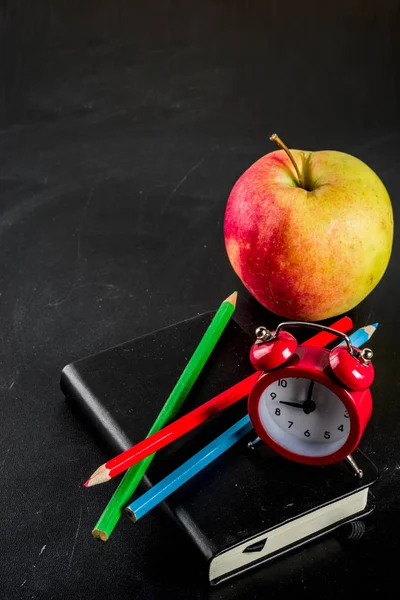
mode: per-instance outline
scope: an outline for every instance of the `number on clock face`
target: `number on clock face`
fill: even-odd
[[[330,390],[324,386],[312,380],[304,378],[288,378],[278,380],[265,389],[261,396],[259,406],[259,414],[262,425],[270,436],[279,444],[296,453],[311,456],[322,456],[330,454],[342,446],[347,439],[350,429],[350,420],[346,408],[340,399]]]

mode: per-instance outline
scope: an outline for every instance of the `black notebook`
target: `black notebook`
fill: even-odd
[[[209,564],[210,583],[216,584],[287,552],[348,522],[368,514],[373,509],[373,499],[369,489],[377,476],[376,468],[360,450],[355,452],[354,457],[365,474],[360,481],[346,463],[322,467],[312,467],[293,463],[279,456],[260,442],[253,451],[247,448],[247,442],[255,437],[254,433],[244,438],[180,489],[168,498],[163,507],[192,540]],[[62,370],[61,387],[66,397],[80,408],[92,428],[105,440],[113,456],[144,438],[215,313],[207,313],[74,362]],[[201,404],[253,372],[248,358],[252,340],[232,319],[182,408],[180,416]],[[245,398],[159,452],[153,461],[143,481],[142,491],[164,477],[247,413]],[[133,526],[127,519],[126,526],[140,527],[140,521]]]

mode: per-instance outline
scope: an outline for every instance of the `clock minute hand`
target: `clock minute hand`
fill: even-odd
[[[286,401],[279,401],[279,403],[293,407],[298,408],[303,408],[303,403],[292,402]]]
[[[307,399],[307,400],[305,401],[310,402],[312,399],[313,390],[315,382],[314,380],[311,380],[308,392]]]
[[[315,411],[316,407],[315,403],[312,399],[313,390],[315,382],[314,380],[311,380],[308,392],[307,398],[303,405],[303,409],[305,414],[310,414],[310,413]]]

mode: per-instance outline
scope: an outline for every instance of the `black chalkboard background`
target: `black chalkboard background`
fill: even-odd
[[[92,540],[90,530],[111,492],[107,485],[90,494],[80,484],[107,455],[67,407],[58,386],[62,366],[81,357],[218,306],[233,289],[239,288],[238,321],[250,330],[261,322],[272,326],[277,320],[259,308],[240,287],[225,255],[222,232],[225,200],[236,178],[255,160],[273,148],[267,137],[276,130],[289,146],[310,149],[339,149],[357,155],[379,173],[392,197],[396,219],[399,211],[399,56],[399,1],[338,0],[333,3],[281,1],[115,1],[71,0],[33,2],[4,0],[0,7],[0,389],[1,552],[0,567],[0,597],[6,599],[118,598],[196,600],[208,597],[206,580],[189,545],[154,514],[135,529],[120,526],[106,546]],[[400,255],[396,234],[392,262],[379,287],[352,314],[357,326],[378,320],[381,325],[373,340],[377,373],[374,389],[374,415],[360,446],[379,467],[377,526],[356,546],[322,542],[220,591],[214,597],[251,600],[286,596],[335,598],[349,592],[391,598],[398,583],[397,558],[400,550],[398,516],[400,461],[400,422],[398,353],[400,288],[397,283]]]

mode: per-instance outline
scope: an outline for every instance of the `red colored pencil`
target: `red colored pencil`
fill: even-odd
[[[88,487],[99,484],[104,483],[150,455],[176,440],[210,418],[248,395],[260,372],[256,372],[197,408],[173,422],[167,426],[100,466],[91,476],[84,485]],[[320,332],[304,344],[324,346],[334,340],[336,335],[326,332]],[[350,318],[344,317],[331,326],[342,332],[348,331],[353,326]]]

